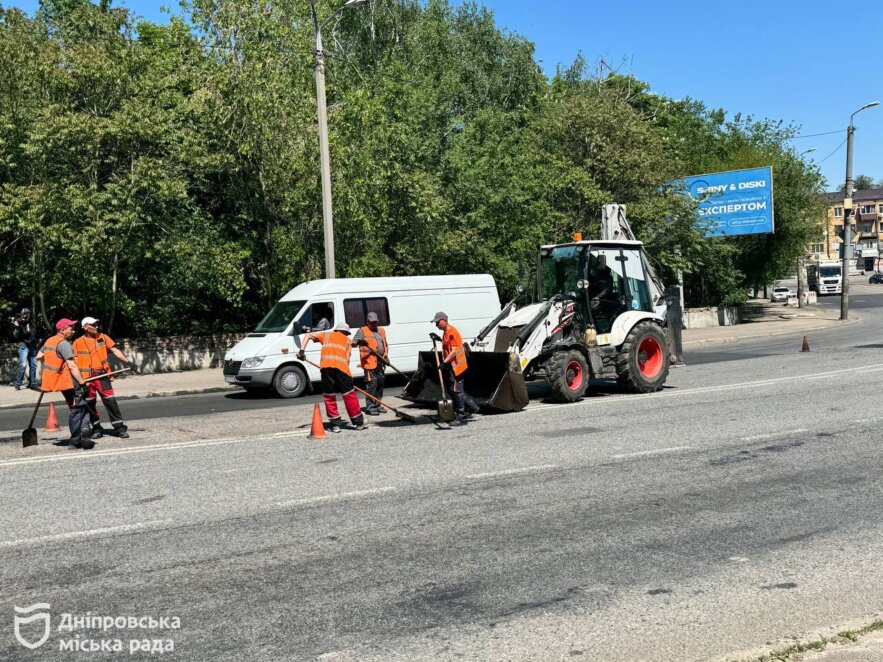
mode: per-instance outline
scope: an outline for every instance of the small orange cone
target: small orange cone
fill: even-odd
[[[48,433],[57,432],[61,431],[58,421],[55,408],[54,403],[50,403],[46,427],[44,431]]]
[[[808,336],[804,335],[806,336],[803,336],[803,342],[801,352],[810,352],[809,342],[808,340]]]
[[[325,439],[326,435],[319,404],[317,402],[314,407],[310,436],[307,438],[314,439]]]

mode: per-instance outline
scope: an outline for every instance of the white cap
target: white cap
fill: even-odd
[[[342,332],[347,334],[351,334],[351,329],[349,325],[345,322],[339,322],[334,326],[334,331]]]
[[[99,320],[93,317],[89,316],[85,317],[81,320],[81,326],[84,326],[88,324],[95,325]]]

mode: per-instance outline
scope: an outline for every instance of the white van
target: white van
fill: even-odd
[[[430,332],[438,332],[431,321],[436,312],[445,311],[466,341],[474,336],[502,310],[498,293],[492,275],[468,275],[340,279],[315,280],[297,286],[283,297],[249,335],[225,354],[223,372],[226,382],[256,390],[271,387],[282,397],[291,398],[302,394],[310,382],[320,382],[320,373],[316,368],[297,360],[295,355],[301,347],[302,335],[292,334],[295,320],[306,327],[314,327],[324,318],[332,326],[339,321],[346,321],[354,331],[363,326],[368,312],[377,312],[381,326],[385,327],[390,349],[389,357],[393,365],[406,373],[417,370],[418,351],[431,349]],[[321,345],[311,342],[306,349],[306,358],[319,365]],[[362,376],[358,351],[354,349],[352,356],[352,370],[355,377]]]

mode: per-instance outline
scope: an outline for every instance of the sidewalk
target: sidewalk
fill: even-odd
[[[720,658],[718,662],[883,662],[883,621],[877,620],[871,624],[845,631],[832,628],[806,641],[791,645],[783,645],[760,654],[756,652],[731,655]]]
[[[752,303],[745,307],[746,321],[739,325],[683,330],[683,344],[685,348],[714,344],[730,343],[750,339],[795,334],[809,334],[815,331],[840,326],[854,324],[861,320],[853,314],[848,322],[839,321],[839,311],[812,307],[800,309],[796,307],[765,303]]]
[[[236,387],[225,384],[221,368],[140,375],[125,376],[114,381],[114,389],[119,400],[127,399],[204,393],[220,391],[237,390]],[[16,391],[9,384],[1,384],[0,389],[0,409],[19,407],[33,407],[38,397],[38,392],[27,390]],[[44,402],[64,403],[61,393],[46,393],[43,398]]]
[[[798,654],[793,658],[793,662],[880,662],[883,658],[883,632],[876,631],[858,639],[858,641],[840,644],[830,644],[821,651],[817,651]]]

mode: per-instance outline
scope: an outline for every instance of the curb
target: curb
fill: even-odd
[[[761,334],[746,336],[731,336],[719,338],[688,341],[683,341],[683,347],[686,348],[691,346],[697,347],[720,344],[729,344],[772,337],[778,337],[802,333],[798,330],[786,330],[779,332],[769,332]],[[817,331],[826,331],[838,325],[841,328],[854,325],[862,321],[862,319],[854,316],[845,322],[841,322],[838,320],[830,320],[833,324],[813,330]]]
[[[236,388],[232,387],[217,386],[219,387],[208,387],[197,389],[186,389],[174,391],[155,391],[144,393],[120,396],[116,396],[117,401],[142,399],[160,397],[171,397],[221,392],[235,392]],[[33,408],[34,403],[18,403],[14,404],[0,404],[0,410],[24,408]]]

